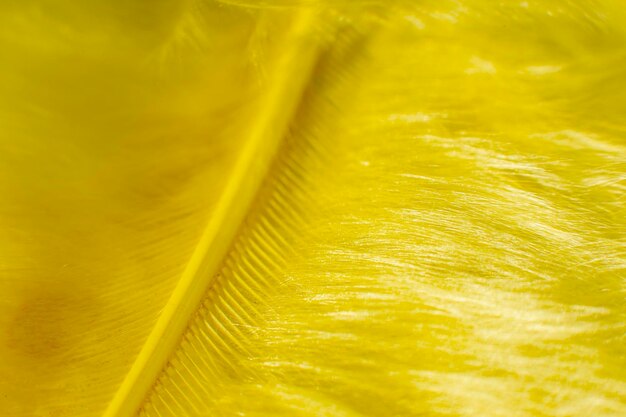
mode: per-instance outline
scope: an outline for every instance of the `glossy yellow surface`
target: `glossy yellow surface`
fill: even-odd
[[[626,412],[626,5],[619,0],[453,1],[130,0],[74,2],[34,0],[0,4],[0,416],[190,417],[195,416],[623,416]]]

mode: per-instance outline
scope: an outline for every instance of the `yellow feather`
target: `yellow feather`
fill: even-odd
[[[620,0],[436,1],[216,0],[83,2],[32,0],[0,5],[0,228],[0,416],[198,417],[203,416],[626,416],[626,206],[625,202],[626,156],[626,7]]]

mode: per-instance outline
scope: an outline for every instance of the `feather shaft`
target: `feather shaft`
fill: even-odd
[[[270,82],[270,88],[260,108],[264,109],[251,129],[245,147],[242,151],[216,208],[181,278],[137,358],[106,410],[103,417],[130,417],[135,415],[140,408],[143,400],[178,344],[182,335],[229,249],[280,147],[286,131],[308,81],[317,56],[317,49],[308,33],[316,13],[311,9],[303,9],[295,16],[285,42],[285,51],[276,63]]]

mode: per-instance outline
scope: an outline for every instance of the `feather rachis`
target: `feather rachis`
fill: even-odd
[[[315,58],[315,47],[307,37],[313,15],[312,10],[304,10],[295,17],[285,39],[285,50],[281,51],[269,83],[274,83],[259,107],[261,111],[257,119],[250,129],[249,136],[245,143],[210,221],[172,295],[125,380],[110,404],[105,416],[118,417],[135,415],[148,391],[178,345],[184,332],[231,245],[249,209],[281,143],[292,113],[299,102],[301,92],[308,81],[309,72]]]

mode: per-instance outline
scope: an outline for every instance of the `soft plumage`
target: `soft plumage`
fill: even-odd
[[[619,0],[522,1],[243,1],[129,2],[48,2],[40,0],[2,6],[0,90],[0,119],[5,127],[0,139],[2,255],[0,303],[0,404],[9,416],[131,416],[620,416],[626,414],[625,200],[626,8]],[[174,289],[195,301],[183,306],[176,332],[155,332],[155,323],[169,323]],[[229,238],[220,243],[223,253],[201,243],[220,212]],[[252,142],[269,158],[260,161],[243,157]],[[234,178],[242,173],[243,190],[226,199]],[[188,269],[195,258],[210,259],[211,268]],[[166,346],[159,355],[145,355],[147,344]],[[202,284],[180,290],[183,279]]]

